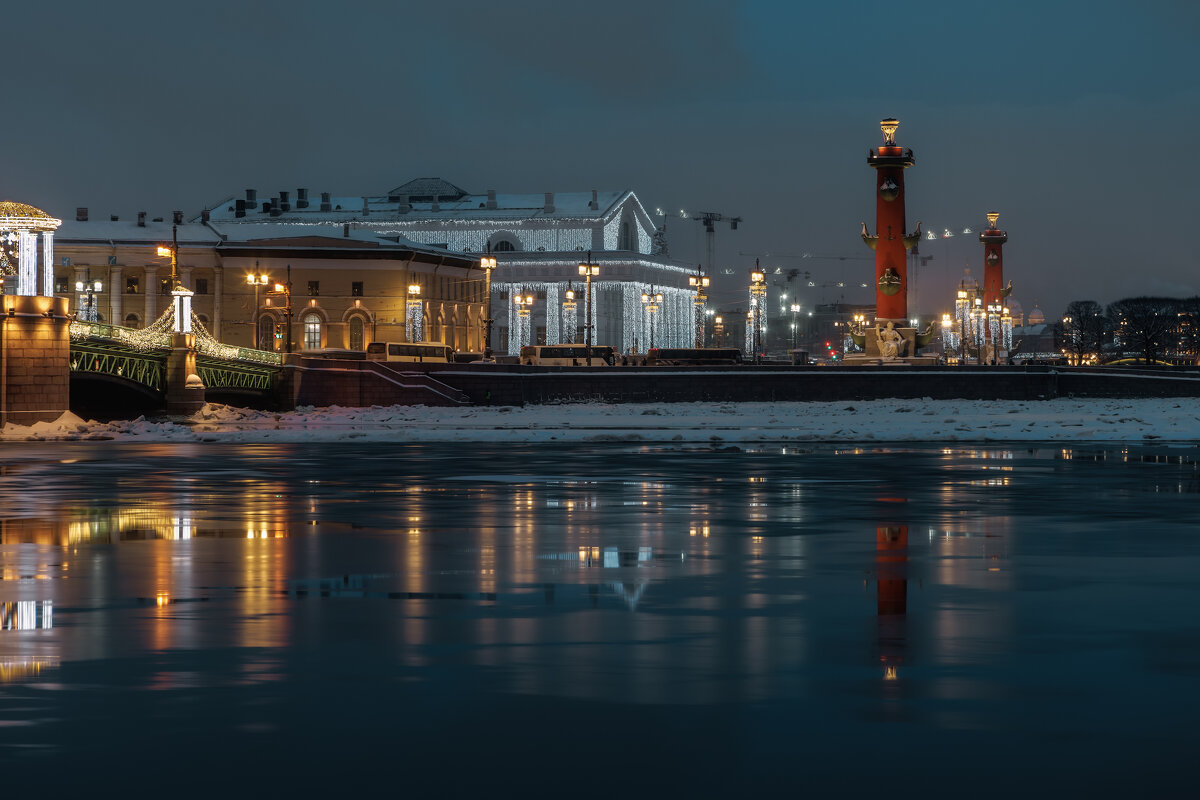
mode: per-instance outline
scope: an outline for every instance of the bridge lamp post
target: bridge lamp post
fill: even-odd
[[[292,352],[291,341],[291,317],[292,313],[291,298],[292,283],[290,279],[290,264],[287,267],[287,280],[281,283],[277,281],[274,285],[271,294],[283,295],[285,304],[283,309],[285,318],[284,327],[284,351],[289,354]]]
[[[252,316],[254,329],[253,340],[255,349],[262,349],[260,339],[258,328],[259,318],[259,287],[270,285],[270,278],[265,274],[251,274],[247,276],[247,284],[254,286],[254,312]]]
[[[90,279],[90,271],[89,269],[87,281],[76,281],[76,292],[86,297],[86,306],[83,310],[83,318],[87,321],[98,322],[98,314],[95,307],[95,294],[102,292],[102,281],[99,279],[94,280]]]
[[[696,329],[695,344],[696,348],[703,348],[705,335],[705,307],[707,300],[706,290],[710,285],[710,278],[702,274],[698,265],[697,274],[689,277],[689,284],[696,292],[694,300]]]
[[[407,287],[406,314],[406,334],[409,342],[423,341],[422,322],[422,302],[420,297],[421,285],[413,283]]]
[[[659,310],[663,301],[663,295],[660,293],[655,293],[652,286],[649,293],[643,292],[641,299],[647,311],[649,320],[649,349],[655,348],[654,333],[654,323],[655,315]]]
[[[756,261],[756,267],[750,272],[751,280],[750,289],[751,301],[753,345],[754,349],[754,360],[756,364],[760,361],[762,330],[762,306],[765,301],[766,292],[765,273],[759,269]]]
[[[497,266],[497,259],[491,255],[489,243],[486,255],[480,259],[480,267],[485,273],[485,317],[484,321],[485,327],[484,348],[483,357],[485,361],[490,361],[494,358],[491,344],[493,323],[491,296],[491,273]]]
[[[724,343],[724,321],[722,316],[716,315],[718,316],[714,316],[714,337],[716,340],[717,347],[723,347]]]
[[[590,368],[592,359],[593,330],[592,317],[592,279],[599,275],[599,265],[591,262],[591,250],[587,254],[587,261],[578,265],[579,274],[584,276],[586,281],[585,300],[586,363]]]

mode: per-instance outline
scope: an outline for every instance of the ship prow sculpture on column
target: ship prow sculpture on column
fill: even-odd
[[[845,363],[937,364],[937,356],[920,356],[920,349],[930,343],[934,337],[933,326],[922,332],[910,325],[907,306],[908,283],[907,270],[907,252],[921,239],[921,222],[917,223],[914,233],[906,233],[904,171],[915,163],[912,150],[896,145],[895,134],[899,124],[893,117],[880,121],[885,143],[876,150],[869,151],[867,162],[876,172],[876,233],[872,235],[863,221],[861,238],[875,253],[876,318],[873,325],[851,329],[851,338],[864,352],[846,355]]]

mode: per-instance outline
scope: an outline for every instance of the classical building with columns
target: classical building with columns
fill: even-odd
[[[320,226],[337,231],[367,232],[384,238],[421,243],[451,257],[476,259],[490,250],[499,263],[493,277],[494,349],[513,353],[522,344],[582,341],[587,303],[578,265],[589,257],[599,270],[592,282],[593,343],[617,347],[621,352],[645,351],[653,340],[658,346],[689,346],[694,344],[698,314],[690,279],[697,269],[667,258],[664,238],[633,191],[595,191],[576,193],[506,194],[492,190],[476,195],[440,178],[415,179],[377,196],[337,196],[322,192],[318,199],[303,188],[266,193],[253,189],[219,203],[206,213],[213,228],[232,236],[239,226],[272,226],[279,230]],[[529,327],[520,325],[514,297],[534,297]],[[654,312],[643,303],[642,294],[663,295]],[[567,297],[567,291],[575,292],[574,308]]]
[[[289,336],[293,350],[364,349],[367,341],[406,341],[406,304],[414,297],[421,301],[423,341],[442,341],[461,351],[482,352],[484,308],[483,276],[478,259],[394,237],[383,238],[364,228],[273,224],[223,225],[206,216],[186,223],[177,211],[174,219],[90,220],[87,209],[78,209],[75,220],[60,227],[54,274],[55,294],[69,298],[73,311],[93,307],[100,321],[138,328],[153,322],[170,304],[170,256],[159,255],[159,248],[177,242],[180,282],[195,293],[191,304],[198,319],[223,343],[279,350],[287,347],[282,335],[288,295],[273,292],[273,286],[290,280],[291,322]],[[247,277],[268,276],[267,285],[251,284]],[[86,288],[82,294],[74,290],[77,281]]]

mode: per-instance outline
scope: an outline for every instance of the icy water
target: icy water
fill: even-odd
[[[0,451],[0,761],[10,787],[181,795],[522,796],[915,796],[1172,795],[1191,785],[1200,672],[1200,449],[1092,447],[704,448],[639,446],[149,445],[98,443],[8,445]]]

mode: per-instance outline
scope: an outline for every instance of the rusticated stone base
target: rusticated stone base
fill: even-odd
[[[0,423],[25,425],[57,419],[69,410],[69,319],[67,315],[67,298],[6,295],[0,297]]]

